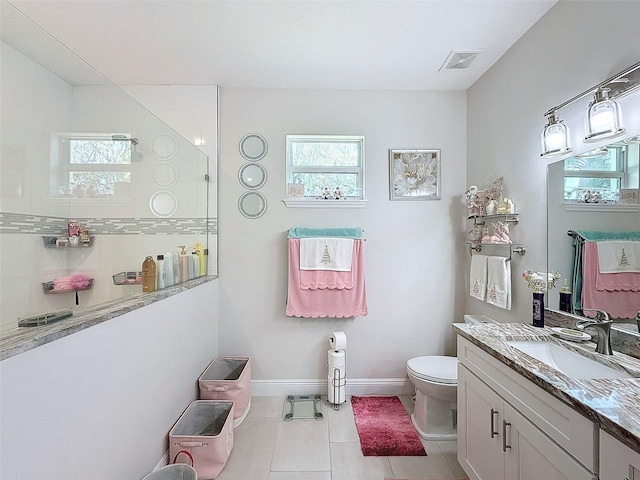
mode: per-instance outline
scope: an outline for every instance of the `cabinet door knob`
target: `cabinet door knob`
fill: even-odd
[[[498,411],[491,408],[491,412],[490,421],[491,422],[490,429],[491,438],[494,438],[497,434],[498,436],[498,431],[494,431],[494,426],[495,424],[494,419],[494,415],[496,416],[498,415]]]
[[[511,446],[507,444],[506,435],[506,431],[508,426],[511,426],[511,423],[510,423],[505,420],[503,420],[503,446],[503,452],[506,452],[506,450],[511,448]]]

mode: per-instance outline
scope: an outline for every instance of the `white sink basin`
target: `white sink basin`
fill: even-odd
[[[571,378],[633,378],[630,375],[594,361],[578,353],[551,342],[545,341],[507,341],[506,343],[511,346],[561,372]]]

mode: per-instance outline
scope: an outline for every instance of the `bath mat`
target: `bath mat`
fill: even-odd
[[[427,455],[419,437],[412,424],[409,416],[398,396],[351,396],[351,400],[357,429],[360,439],[361,449],[364,456],[423,456]]]

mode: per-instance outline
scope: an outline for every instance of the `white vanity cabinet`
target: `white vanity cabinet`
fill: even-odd
[[[458,337],[458,460],[471,480],[596,480],[595,437],[598,428],[585,418],[529,381],[512,371],[505,365],[462,337]]]
[[[620,442],[602,430],[600,432],[600,480],[640,480],[640,454]]]

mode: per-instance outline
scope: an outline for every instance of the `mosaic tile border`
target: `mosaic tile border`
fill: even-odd
[[[180,235],[207,234],[218,234],[218,223],[217,218],[99,218],[72,218],[91,231],[91,235]],[[23,234],[58,235],[66,230],[69,218],[0,212],[0,234]]]

